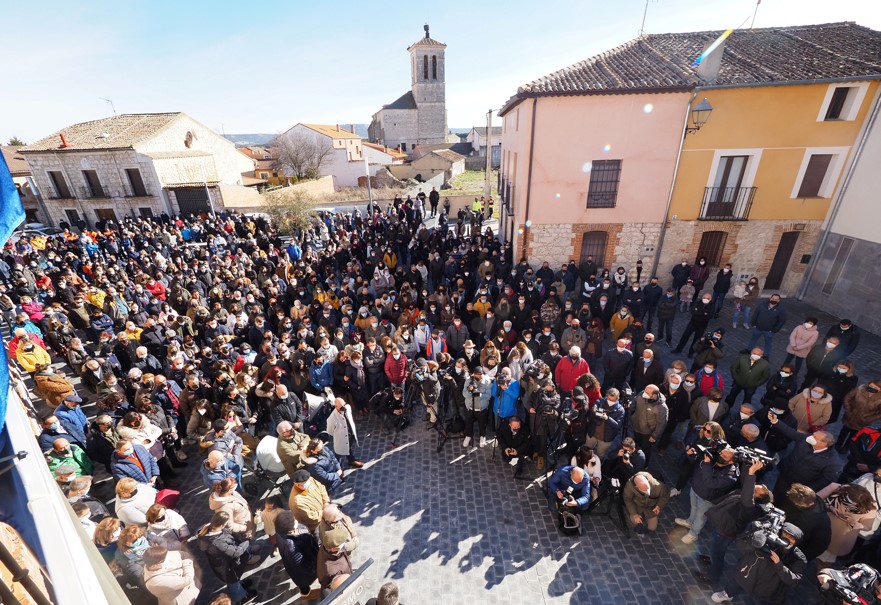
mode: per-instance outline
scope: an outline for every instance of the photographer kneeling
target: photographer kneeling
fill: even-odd
[[[401,386],[396,385],[384,389],[374,396],[375,400],[371,399],[371,406],[375,405],[374,409],[378,415],[385,430],[403,430],[409,423],[408,417],[405,413],[403,391]]]
[[[662,510],[667,504],[669,500],[669,488],[664,484],[658,481],[649,472],[638,472],[625,485],[623,491],[623,502],[632,527],[636,533],[641,534],[646,531],[653,532],[657,530],[659,516]]]
[[[591,483],[585,471],[578,467],[567,465],[558,469],[551,477],[548,483],[549,506],[550,510],[566,509],[574,513],[584,513],[591,502]]]
[[[762,603],[781,604],[786,602],[786,594],[789,587],[798,584],[807,565],[806,556],[796,547],[802,537],[802,531],[791,523],[773,524],[768,524],[775,529],[779,528],[775,534],[765,533],[769,530],[760,530],[746,536],[738,542],[738,547],[743,553],[736,568],[734,582],[725,590],[713,594],[711,598],[716,604],[732,601],[734,596],[745,593]],[[758,542],[764,542],[760,547]]]

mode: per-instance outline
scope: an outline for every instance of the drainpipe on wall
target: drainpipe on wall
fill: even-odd
[[[835,220],[840,209],[841,204],[866,143],[881,108],[881,88],[878,89],[872,110],[862,133],[855,153],[846,173],[844,180],[831,209],[820,239],[815,246],[812,254],[810,263],[796,296],[801,301],[804,297],[818,265],[819,257],[827,242]]]
[[[667,223],[670,210],[683,148],[685,139],[687,132],[688,120],[692,107],[693,102],[697,98],[700,87],[695,88],[692,96],[686,107],[686,111],[681,134],[679,147],[674,168],[670,190],[661,226],[658,243],[654,257],[651,271],[648,275],[653,276],[657,275],[657,271],[664,242],[667,228]]]
[[[527,226],[529,214],[531,187],[531,181],[533,165],[533,158],[535,129],[537,102],[537,98],[533,97],[529,157],[526,191],[525,210],[523,233],[523,241],[521,257],[526,257],[529,227]],[[516,264],[517,259],[514,259]]]

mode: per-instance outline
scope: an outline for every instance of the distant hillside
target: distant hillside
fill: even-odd
[[[233,143],[238,147],[259,146],[264,146],[277,136],[271,133],[252,133],[250,134],[227,134],[223,136]]]

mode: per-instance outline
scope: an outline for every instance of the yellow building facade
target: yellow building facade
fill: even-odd
[[[873,104],[878,102],[879,87],[878,80],[840,80],[806,84],[706,87],[696,89],[693,105],[704,99],[714,108],[703,127],[684,136],[660,250],[658,275],[669,276],[671,268],[682,260],[692,263],[704,256],[713,269],[706,288],[712,287],[716,268],[731,262],[737,280],[757,276],[764,289],[793,295],[801,282],[828,211]]]

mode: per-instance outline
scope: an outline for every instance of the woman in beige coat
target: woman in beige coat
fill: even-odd
[[[871,528],[877,512],[877,504],[869,491],[864,486],[853,484],[842,485],[832,484],[819,492],[818,496],[825,500],[831,522],[831,541],[825,552],[818,557],[822,561],[833,563],[838,557],[848,556],[853,549],[860,532]]]
[[[226,527],[239,539],[251,539],[256,527],[253,521],[253,516],[245,499],[240,493],[236,492],[237,483],[235,479],[230,477],[216,482],[209,498],[209,508],[214,512],[225,511],[229,516],[229,521]]]
[[[783,363],[788,364],[794,360],[795,374],[799,373],[805,359],[818,339],[819,333],[817,327],[818,320],[814,317],[807,317],[804,322],[795,327],[790,333],[788,345],[786,349],[787,353]]]
[[[196,578],[194,566],[192,559],[179,551],[168,551],[164,546],[151,546],[144,554],[144,581],[148,591],[158,599],[158,605],[193,605],[198,597],[200,590],[200,584]]]
[[[832,413],[832,397],[822,385],[815,385],[809,389],[805,389],[790,399],[789,408],[797,422],[797,431],[804,433],[812,433],[818,430],[823,430]]]

